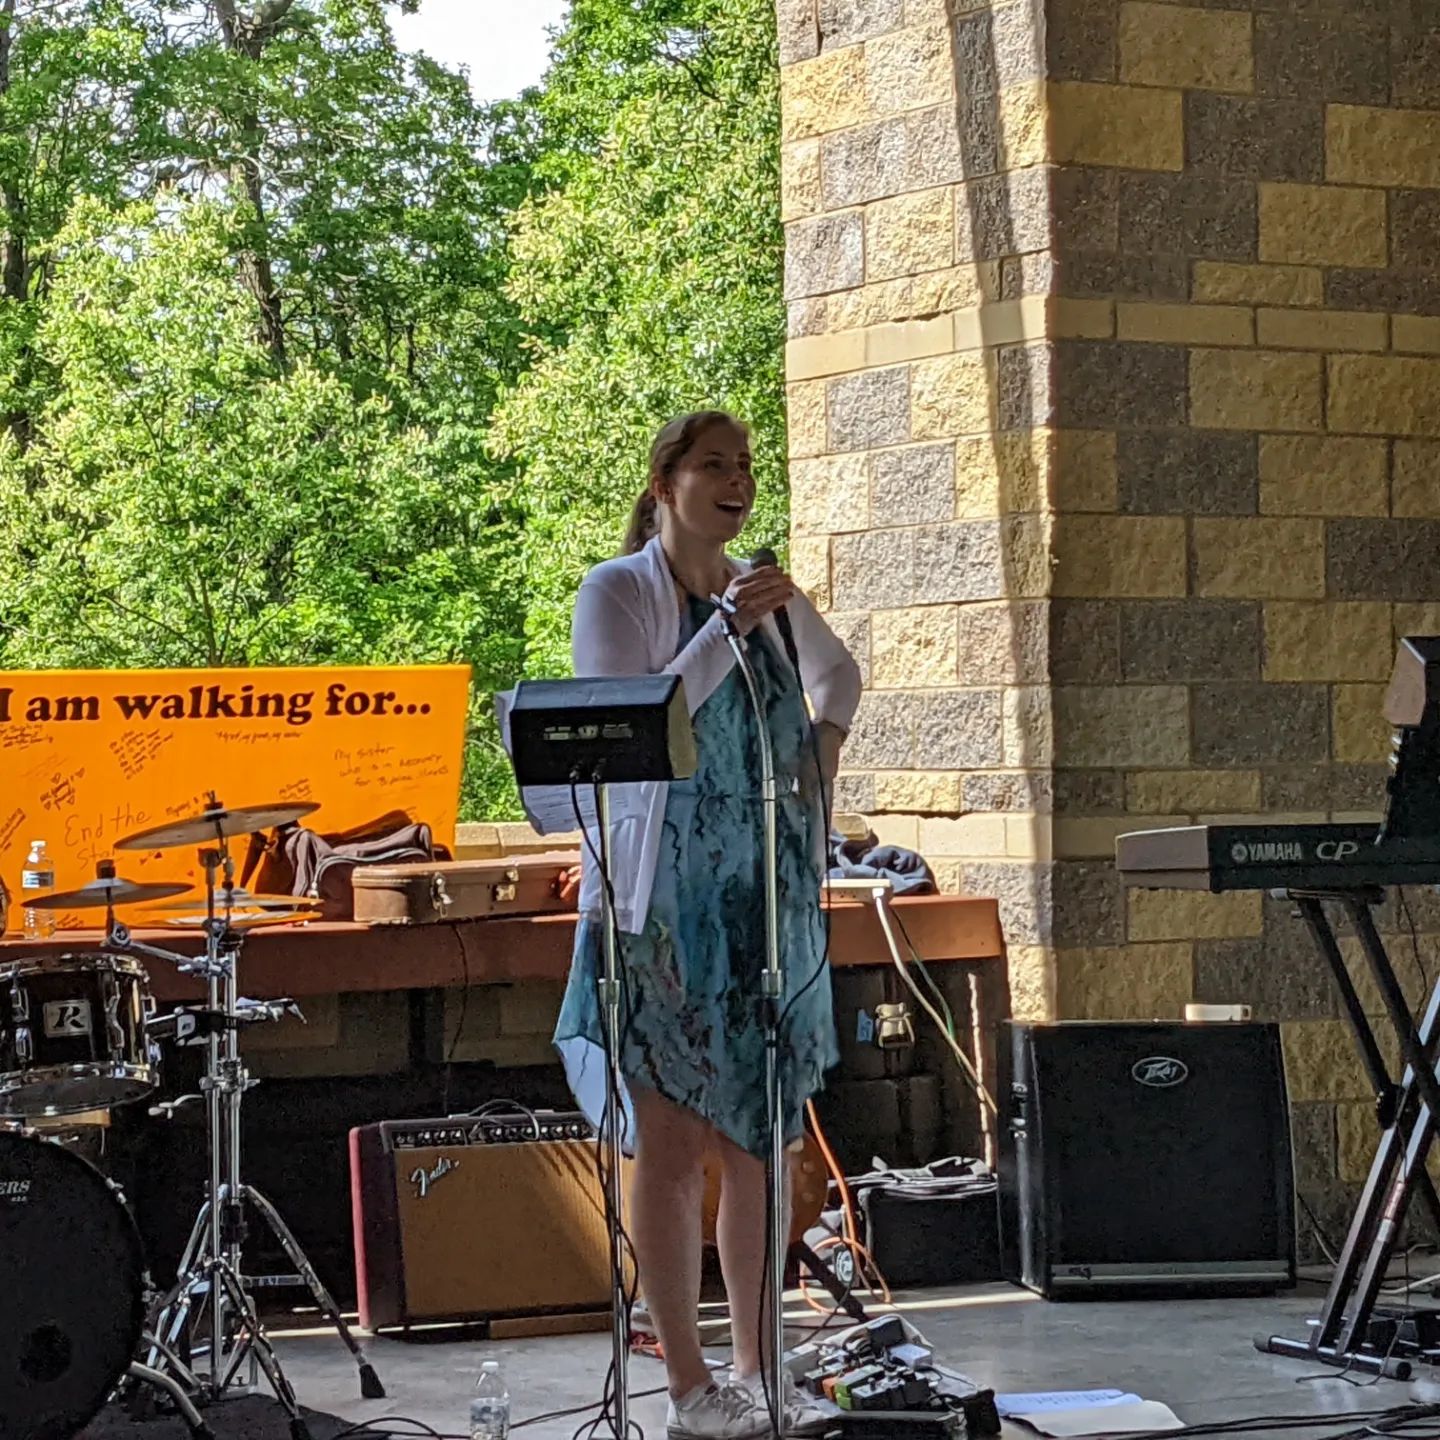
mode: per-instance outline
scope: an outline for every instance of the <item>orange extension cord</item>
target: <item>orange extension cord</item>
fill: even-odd
[[[891,1303],[891,1291],[873,1256],[860,1241],[853,1198],[843,1173],[825,1136],[812,1100],[806,1102],[806,1113],[810,1128],[825,1161],[827,1170],[837,1186],[841,1197],[843,1235],[826,1238],[816,1248],[817,1255],[834,1248],[847,1248],[854,1257],[857,1277],[864,1277],[872,1291],[880,1296],[882,1303]],[[801,1293],[808,1306],[818,1313],[828,1313],[831,1308],[814,1297],[806,1280],[801,1276]]]

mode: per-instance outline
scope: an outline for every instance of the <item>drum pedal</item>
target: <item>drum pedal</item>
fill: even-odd
[[[298,1274],[274,1274],[261,1276],[242,1276],[242,1286],[248,1290],[270,1290],[292,1288],[307,1288],[306,1278]]]

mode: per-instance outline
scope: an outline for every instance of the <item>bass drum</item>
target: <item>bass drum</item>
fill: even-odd
[[[136,1357],[144,1324],[145,1265],[138,1231],[115,1187],[86,1161],[52,1141],[16,1132],[0,1132],[0,1389],[0,1440],[69,1440],[95,1415]]]

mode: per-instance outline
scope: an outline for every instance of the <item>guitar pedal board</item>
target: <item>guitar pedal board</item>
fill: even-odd
[[[936,1364],[929,1346],[900,1316],[886,1316],[856,1327],[830,1342],[812,1345],[793,1353],[787,1360],[793,1380],[807,1395],[834,1408],[829,1434],[848,1440],[950,1440],[999,1434],[1000,1420],[993,1393],[958,1373]]]

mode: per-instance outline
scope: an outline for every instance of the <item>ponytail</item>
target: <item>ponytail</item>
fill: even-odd
[[[637,499],[632,509],[624,537],[622,554],[630,555],[638,553],[658,531],[657,502],[653,491],[648,487]]]

